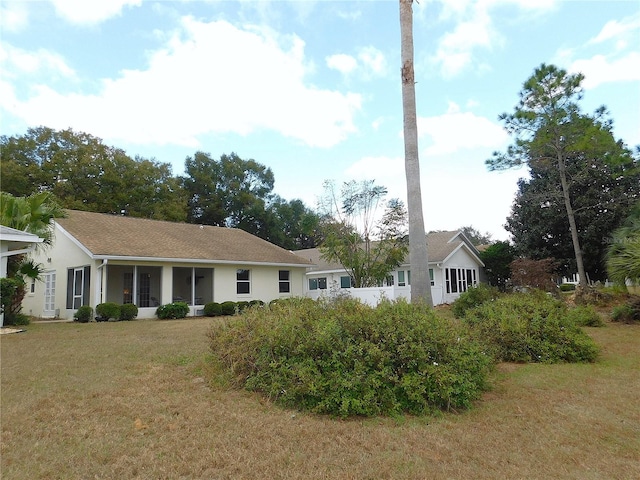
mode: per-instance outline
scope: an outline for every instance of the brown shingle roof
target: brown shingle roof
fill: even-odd
[[[308,262],[293,253],[248,233],[238,229],[162,221],[88,212],[69,210],[67,218],[58,219],[57,223],[76,239],[94,255],[99,256],[160,258],[165,259],[186,259],[229,262],[281,264],[307,266]]]

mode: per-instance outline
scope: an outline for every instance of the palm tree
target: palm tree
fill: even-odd
[[[638,203],[624,225],[616,230],[613,234],[611,245],[607,253],[607,271],[612,281],[625,286],[627,279],[637,284],[640,283],[640,203]]]
[[[404,135],[405,161],[405,171],[407,183],[407,206],[409,222],[409,254],[411,269],[411,303],[422,302],[429,306],[433,306],[428,268],[428,257],[422,205],[418,148],[417,119],[415,94],[414,67],[412,0],[400,0],[401,52],[401,71]]]

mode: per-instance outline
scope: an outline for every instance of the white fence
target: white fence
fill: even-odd
[[[347,295],[353,298],[357,298],[364,303],[375,307],[382,299],[394,300],[400,298],[410,299],[410,286],[401,287],[395,286],[389,286],[387,287],[353,288],[342,288],[338,290],[330,289],[308,291],[307,296],[311,298],[316,299],[323,297],[328,297],[340,295]]]

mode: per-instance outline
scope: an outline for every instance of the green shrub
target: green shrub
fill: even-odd
[[[109,321],[110,319],[119,320],[120,316],[120,305],[112,302],[106,302],[97,305],[95,310],[96,314],[96,319],[98,322],[105,321]]]
[[[483,352],[483,345],[469,337],[464,325],[451,323],[435,315],[433,310],[403,302],[384,302],[375,309],[350,299],[331,303],[302,299],[288,299],[273,303],[267,308],[248,309],[244,314],[212,328],[209,335],[214,362],[226,373],[231,384],[261,393],[285,406],[342,417],[429,413],[439,409],[447,410],[468,408],[487,386],[486,379],[493,360]]]
[[[616,322],[620,322],[631,323],[636,321],[640,321],[640,296],[633,296],[628,299],[624,304],[614,307],[611,316],[612,320]]]
[[[251,300],[249,303],[251,307],[261,307],[265,306],[265,302],[261,300]]]
[[[156,316],[160,319],[174,319],[185,318],[189,312],[189,305],[185,302],[173,302],[175,303],[166,304],[158,307],[156,311]]]
[[[93,315],[93,311],[92,307],[88,306],[80,306],[74,315],[74,321],[82,323],[87,323],[92,319]]]
[[[236,314],[237,305],[236,302],[230,301],[226,301],[222,303],[221,304],[222,315],[227,315],[227,316]]]
[[[222,315],[222,308],[220,304],[216,302],[209,302],[204,305],[204,314],[207,316],[218,316]]]
[[[570,320],[578,326],[601,327],[605,325],[599,314],[597,312],[591,305],[582,305],[568,310],[568,316]]]
[[[236,307],[239,314],[250,306],[250,303],[247,301],[241,301],[236,303]]]
[[[541,292],[536,292],[529,294],[521,293],[511,294],[468,311],[464,320],[471,325],[478,337],[487,341],[495,358],[502,361],[517,362],[541,362],[546,363],[569,362],[592,362],[597,357],[598,349],[593,340],[575,324],[574,320],[568,315],[566,306],[561,302]]]
[[[471,309],[484,303],[496,299],[500,294],[498,288],[482,283],[474,287],[470,288],[459,296],[453,303],[451,307],[452,312],[456,318],[462,318],[467,310]]]
[[[559,287],[562,292],[576,291],[576,284],[564,283],[559,286]]]
[[[120,313],[119,320],[124,321],[128,321],[132,320],[136,318],[138,314],[138,308],[135,304],[127,303],[129,304],[124,304],[120,306]]]

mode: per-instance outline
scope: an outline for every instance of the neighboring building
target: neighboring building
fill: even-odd
[[[24,254],[32,252],[35,244],[42,243],[43,239],[33,234],[29,233],[5,226],[0,225],[0,278],[5,278],[7,275],[8,256]],[[3,313],[0,312],[0,326],[2,326],[4,318]]]
[[[209,302],[262,300],[266,302],[279,298],[304,295],[305,271],[311,264],[293,253],[238,229],[161,221],[79,211],[67,211],[69,217],[55,220],[55,238],[52,247],[34,257],[35,261],[44,264],[44,278],[23,300],[23,313],[40,317],[57,317],[70,319],[80,306],[88,305],[95,309],[96,305],[104,302],[133,303],[139,307],[139,318],[154,318],[157,306],[183,300],[190,305],[190,315],[196,315]]]
[[[451,303],[470,287],[480,282],[484,263],[480,260],[478,251],[461,231],[445,231],[427,234],[428,256],[432,295],[434,305]],[[390,299],[401,297],[410,298],[410,290],[411,274],[408,259],[391,274],[380,288],[351,289],[351,281],[348,273],[339,263],[330,263],[321,258],[320,251],[316,248],[297,251],[295,253],[315,265],[307,270],[306,295],[312,298],[342,292],[355,296],[370,304],[375,304],[383,297]]]

